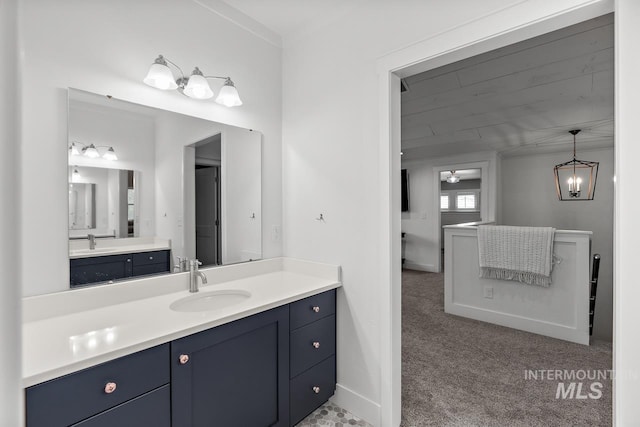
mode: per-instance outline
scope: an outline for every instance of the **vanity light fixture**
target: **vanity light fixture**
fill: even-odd
[[[573,135],[573,160],[559,164],[554,167],[555,182],[558,199],[562,201],[593,200],[594,195],[597,177],[599,162],[580,160],[576,158],[576,135],[582,130],[578,129],[568,131]]]
[[[113,161],[118,160],[118,158],[112,146],[96,146],[93,144],[89,144],[89,145],[78,142],[71,142],[69,149],[69,153],[74,156],[81,155],[91,158],[97,158],[101,157],[107,160]],[[107,149],[104,154],[101,155],[98,148],[105,148]],[[83,147],[80,149],[77,147],[79,146]]]
[[[205,76],[197,66],[190,76],[186,77],[179,66],[161,55],[159,55],[151,66],[147,75],[143,80],[145,84],[161,90],[177,90],[190,98],[202,100],[212,98],[214,94],[209,85],[206,79],[216,79],[225,80],[215,101],[220,104],[229,107],[238,106],[242,105],[238,92],[233,82],[230,77],[210,76]],[[180,77],[175,79],[173,73],[169,67],[169,64],[176,68],[180,73]]]
[[[460,181],[460,177],[454,173],[457,171],[451,169],[450,174],[446,179],[447,182],[450,183],[457,183]]]

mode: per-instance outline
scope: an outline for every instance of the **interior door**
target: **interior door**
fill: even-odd
[[[196,258],[205,265],[216,265],[220,264],[220,255],[219,248],[220,244],[219,223],[219,202],[220,198],[219,193],[219,168],[215,166],[197,167],[195,171],[195,184],[196,226]]]

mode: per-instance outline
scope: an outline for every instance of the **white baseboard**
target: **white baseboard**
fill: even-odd
[[[580,329],[558,324],[492,310],[460,304],[453,303],[451,304],[445,304],[445,313],[456,315],[503,326],[537,334],[543,335],[584,345],[589,345],[589,336],[588,329],[584,328]]]
[[[438,268],[437,270],[434,265],[428,264],[424,264],[416,263],[405,261],[404,266],[403,264],[404,269],[408,269],[413,270],[429,272],[438,272]]]
[[[357,417],[366,421],[375,427],[380,427],[381,412],[381,408],[379,404],[337,383],[335,394],[329,399],[338,406],[348,411]]]

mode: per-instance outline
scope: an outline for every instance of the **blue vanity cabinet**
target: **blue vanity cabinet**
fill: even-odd
[[[172,427],[208,427],[212,426],[243,427],[289,426],[289,306],[286,305],[173,341],[171,347]]]
[[[156,274],[170,271],[170,250],[160,250],[158,251],[153,251],[123,254],[70,259],[70,284],[72,288],[107,281],[152,274]]]
[[[72,288],[94,283],[120,279],[124,278],[131,277],[132,273],[131,254],[121,254],[119,255],[101,256],[70,259],[70,284]]]
[[[47,427],[70,426],[97,427],[110,425],[131,426],[151,425],[162,427],[170,427],[169,362],[169,344],[154,347],[27,388],[25,393],[26,407],[26,427]]]
[[[290,304],[290,426],[295,425],[324,403],[334,394],[336,386],[336,301],[336,290],[331,290]]]

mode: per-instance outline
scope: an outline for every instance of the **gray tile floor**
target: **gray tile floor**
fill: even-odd
[[[322,426],[345,427],[353,426],[372,427],[369,423],[356,417],[345,410],[335,405],[329,401],[315,411],[299,423],[296,427],[311,427]]]

